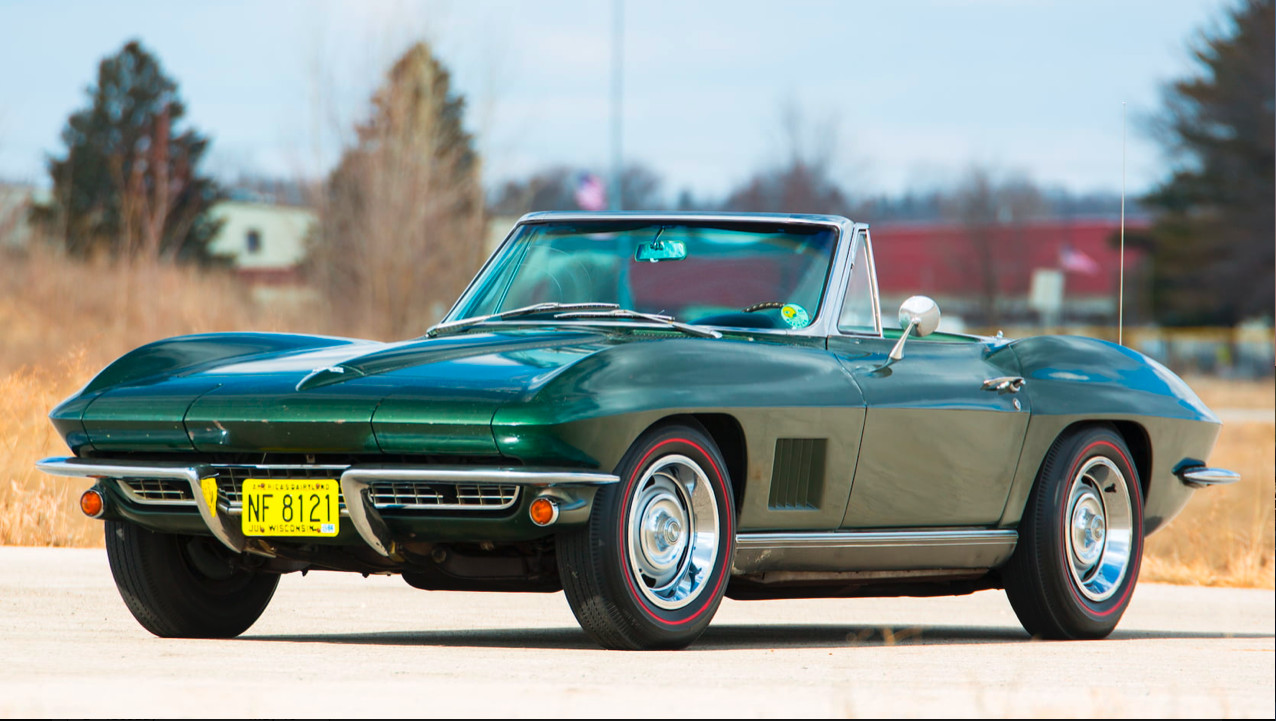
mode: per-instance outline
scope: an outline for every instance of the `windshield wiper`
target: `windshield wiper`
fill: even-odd
[[[432,338],[451,334],[475,326],[492,321],[515,317],[563,310],[586,311],[618,309],[618,304],[597,302],[575,303],[543,302],[498,313],[462,319],[449,322],[436,324],[427,330],[425,335]]]
[[[553,316],[557,319],[569,319],[573,318],[588,319],[597,319],[620,318],[646,320],[663,324],[694,336],[712,338],[723,338],[722,334],[714,330],[695,326],[676,321],[673,316],[658,314],[647,313],[616,307],[611,309],[598,311],[588,310],[559,313]]]

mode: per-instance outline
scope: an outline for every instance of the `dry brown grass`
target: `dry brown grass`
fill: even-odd
[[[1276,425],[1265,422],[1224,424],[1216,447],[1209,460],[1211,464],[1239,471],[1243,481],[1232,486],[1197,491],[1183,512],[1162,530],[1148,538],[1141,579],[1168,583],[1276,588],[1276,556],[1273,525],[1276,494]],[[1268,404],[1272,402],[1270,391],[1265,397]]]
[[[1265,422],[1225,422],[1209,463],[1240,472],[1243,482],[1232,486],[1197,491],[1183,512],[1162,530],[1148,538],[1142,579],[1179,584],[1236,586],[1276,588],[1276,511],[1276,424]],[[1201,376],[1188,376],[1185,380],[1212,409],[1270,410],[1274,403],[1274,379],[1244,382]]]
[[[84,483],[45,476],[32,467],[38,458],[67,452],[46,417],[49,409],[87,381],[96,371],[123,352],[151,340],[186,333],[239,329],[336,332],[321,309],[304,307],[265,307],[250,300],[248,290],[229,276],[200,274],[187,269],[68,263],[53,255],[38,252],[26,258],[0,257],[0,465],[0,544],[70,546],[101,545],[100,526],[79,514],[76,501]],[[1197,492],[1182,515],[1148,540],[1143,580],[1273,588],[1273,501],[1276,491],[1273,455],[1276,444],[1276,430],[1270,422],[1226,423],[1210,463],[1242,472],[1245,481],[1235,486]],[[1270,408],[1273,403],[1273,381],[1242,382],[1196,377],[1187,380],[1212,408]]]
[[[1272,409],[1276,401],[1276,377],[1246,382],[1241,382],[1209,376],[1189,375],[1183,378],[1209,407],[1217,411],[1224,409]]]
[[[101,545],[99,525],[78,513],[77,499],[85,484],[70,479],[52,478],[36,471],[33,464],[42,457],[67,453],[47,418],[48,410],[84,384],[107,363],[132,348],[160,338],[192,333],[237,330],[327,331],[324,314],[303,305],[265,306],[252,300],[250,290],[228,274],[200,273],[192,269],[158,265],[131,265],[103,262],[85,264],[69,262],[53,253],[38,248],[23,256],[0,253],[0,450],[0,544],[63,546]]]
[[[93,370],[86,364],[83,352],[74,352],[50,367],[28,367],[0,376],[0,545],[85,546],[102,545],[100,524],[78,513],[77,500],[83,484],[42,474],[33,465],[38,458],[65,453],[67,449],[45,416],[51,407],[74,391]]]
[[[83,263],[69,262],[55,253],[37,248],[22,256],[0,253],[0,373],[12,372],[22,366],[54,364],[76,349],[83,349],[85,361],[96,370],[128,350],[150,341],[181,334],[238,330],[287,330],[299,332],[329,330],[324,325],[325,315],[292,305],[285,307],[264,306],[251,300],[251,290],[228,273],[200,273],[197,269],[154,264],[136,265],[105,262]]]

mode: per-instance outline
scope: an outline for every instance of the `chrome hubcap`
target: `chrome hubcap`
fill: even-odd
[[[1133,515],[1126,479],[1114,463],[1105,457],[1094,457],[1085,462],[1071,483],[1067,511],[1068,526],[1065,535],[1070,573],[1077,587],[1086,598],[1097,602],[1110,598],[1121,584],[1129,568],[1133,541]]]
[[[1103,514],[1102,502],[1092,488],[1086,487],[1079,496],[1074,506],[1072,517],[1073,548],[1078,560],[1084,565],[1091,566],[1098,560],[1103,547],[1103,538],[1105,534],[1106,524]]]
[[[718,554],[718,513],[715,493],[702,469],[695,461],[679,454],[662,457],[648,469],[636,486],[635,495],[629,511],[628,558],[632,575],[643,595],[656,606],[671,610],[686,606],[702,593]]]

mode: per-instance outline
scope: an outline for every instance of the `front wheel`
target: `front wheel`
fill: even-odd
[[[237,557],[210,537],[157,533],[126,523],[107,521],[105,525],[106,550],[116,585],[126,605],[140,624],[156,636],[184,638],[227,638],[237,636],[253,624],[265,609],[278,585],[279,574],[247,570],[239,565]]]
[[[1066,433],[1055,442],[1042,466],[1021,521],[1019,543],[1005,570],[1006,592],[1016,614],[1029,634],[1050,639],[1092,639],[1106,637],[1114,630],[1130,601],[1139,571],[1143,546],[1143,502],[1139,479],[1125,442],[1114,430],[1104,426],[1093,426]]]
[[[721,453],[703,430],[685,425],[671,425],[646,433],[630,448],[617,470],[621,482],[598,491],[588,526],[559,536],[557,546],[558,567],[568,601],[583,629],[603,647],[619,649],[664,649],[685,647],[694,641],[708,625],[725,592],[734,548],[735,517],[730,483]]]

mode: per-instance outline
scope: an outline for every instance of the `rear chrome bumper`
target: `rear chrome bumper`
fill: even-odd
[[[208,529],[219,541],[236,552],[259,552],[242,533],[238,503],[219,493],[204,494],[204,480],[217,481],[227,468],[259,468],[263,471],[322,471],[321,475],[338,478],[343,500],[342,516],[347,516],[363,541],[384,557],[396,554],[393,535],[380,511],[389,508],[460,510],[499,510],[511,508],[515,500],[501,496],[495,506],[486,504],[482,492],[471,506],[452,504],[427,506],[386,502],[385,495],[375,496],[376,487],[388,484],[441,483],[461,486],[490,486],[534,490],[535,495],[553,498],[564,522],[582,522],[588,518],[595,487],[616,483],[619,479],[616,475],[563,469],[450,467],[414,467],[367,465],[347,466],[258,466],[120,461],[60,457],[43,459],[36,464],[41,471],[54,475],[116,482],[122,493],[134,503],[149,506],[194,506]],[[167,481],[189,487],[189,496],[164,489],[144,496],[130,481]]]
[[[1188,466],[1176,470],[1175,473],[1186,486],[1193,488],[1203,488],[1211,486],[1225,485],[1237,482],[1241,479],[1240,474],[1230,470],[1200,466]]]

